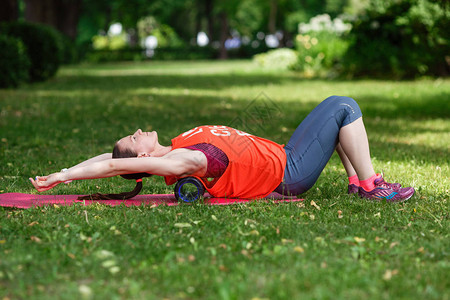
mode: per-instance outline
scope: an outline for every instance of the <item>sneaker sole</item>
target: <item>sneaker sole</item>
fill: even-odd
[[[373,201],[380,202],[384,200],[385,201],[389,203],[399,203],[404,202],[408,200],[415,194],[415,191],[412,187],[412,193],[405,198],[399,199],[395,199],[379,198],[369,198],[359,195],[360,197],[369,201]]]

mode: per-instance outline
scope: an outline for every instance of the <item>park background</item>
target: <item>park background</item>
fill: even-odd
[[[166,1],[125,0],[102,1],[64,0],[4,0],[0,5],[0,45],[2,49],[0,87],[15,87],[21,82],[40,81],[52,77],[57,71],[60,64],[71,64],[79,62],[138,61],[152,60],[252,58],[259,64],[268,68],[283,68],[297,71],[308,77],[339,77],[349,78],[365,76],[400,79],[424,76],[448,76],[450,72],[449,44],[450,10],[448,1],[410,0],[301,0],[274,0],[216,1],[212,0]]]
[[[322,1],[254,0],[232,1],[96,1],[70,0],[22,1],[8,0],[0,2],[0,193],[35,193],[27,178],[51,173],[103,152],[110,152],[115,141],[139,128],[158,131],[162,145],[171,143],[169,138],[200,124],[238,124],[242,130],[285,144],[298,124],[318,102],[333,94],[349,96],[357,100],[364,114],[375,168],[384,172],[387,180],[415,187],[416,196],[401,205],[366,201],[346,195],[347,179],[337,156],[333,157],[314,187],[303,195],[301,204],[251,203],[216,208],[200,204],[169,207],[48,206],[23,210],[0,207],[0,296],[4,299],[74,299],[165,299],[449,299],[449,149],[450,115],[449,46],[450,8],[447,1],[406,0],[380,1]],[[117,177],[60,185],[46,194],[82,194],[131,190],[135,184]],[[144,179],[144,194],[171,193],[173,188],[165,185],[160,177]]]

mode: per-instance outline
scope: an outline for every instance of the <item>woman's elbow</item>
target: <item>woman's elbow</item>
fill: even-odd
[[[109,173],[113,175],[113,176],[119,174],[125,174],[125,169],[124,171],[122,167],[121,169],[121,164],[119,164],[117,160],[113,159],[109,160],[105,167],[106,167],[106,170],[103,170],[107,173]]]

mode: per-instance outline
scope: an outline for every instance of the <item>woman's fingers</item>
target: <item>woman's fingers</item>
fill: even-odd
[[[32,178],[29,178],[29,179],[35,188],[40,192],[41,190],[41,188],[37,182],[36,183],[37,178],[36,176],[36,180]]]
[[[36,181],[42,181],[40,182],[44,181],[48,181],[47,180],[49,176],[36,176]]]
[[[41,176],[36,176],[36,179],[30,178],[29,179],[35,188],[40,192],[48,190],[52,188],[58,184],[58,182],[51,184],[50,182],[50,185],[47,181],[48,176],[44,176],[40,177]]]
[[[36,180],[38,180],[37,176],[36,179],[30,178],[29,179],[35,188],[40,192],[44,191],[43,186],[42,188],[41,184],[39,184]]]

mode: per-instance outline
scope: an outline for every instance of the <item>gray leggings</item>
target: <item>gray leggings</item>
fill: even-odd
[[[352,99],[348,97],[338,96],[331,96],[322,102],[302,121],[293,134],[285,148],[287,159],[283,182],[277,187],[276,192],[287,195],[290,194],[297,195],[305,192],[313,186],[331,157],[339,141],[339,132],[341,128],[353,122],[362,116],[361,110],[356,102]]]

